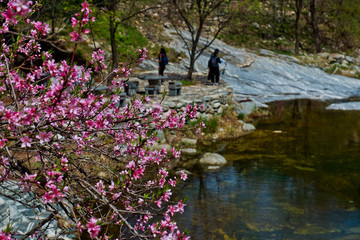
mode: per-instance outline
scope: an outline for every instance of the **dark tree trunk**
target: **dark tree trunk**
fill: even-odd
[[[55,10],[56,0],[52,0],[51,5],[51,34],[54,34],[55,32]]]
[[[296,25],[295,42],[295,53],[297,54],[299,53],[300,43],[300,35],[301,31],[300,20],[301,12],[303,5],[303,0],[296,0]]]
[[[190,54],[190,59],[189,68],[187,76],[187,80],[191,81],[192,80],[192,76],[194,69],[195,62],[197,58],[196,57],[196,51],[200,37],[202,33],[203,25],[202,21],[200,21],[200,26],[198,30],[195,38],[192,43],[192,48],[189,54]]]
[[[190,81],[192,80],[192,76],[194,69],[195,60],[195,56],[194,55],[196,54],[191,54],[190,59],[190,64],[186,79]]]
[[[110,41],[111,45],[112,59],[112,64],[111,71],[115,70],[118,64],[118,60],[117,49],[115,38],[116,30],[116,26],[115,19],[112,15],[110,18]]]
[[[319,32],[317,16],[316,11],[316,0],[310,0],[310,9],[312,26],[314,37],[315,48],[317,53],[321,52],[322,49],[321,44],[320,36]]]

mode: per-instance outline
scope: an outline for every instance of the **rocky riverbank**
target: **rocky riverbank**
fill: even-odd
[[[149,94],[151,100],[148,107],[160,102],[165,115],[172,110],[183,112],[187,104],[195,104],[201,106],[195,118],[181,132],[171,131],[158,131],[157,134],[159,138],[158,143],[152,148],[157,149],[165,148],[168,152],[174,147],[181,149],[182,154],[180,159],[172,161],[168,167],[173,168],[180,167],[189,169],[198,164],[201,164],[211,168],[217,168],[227,162],[223,157],[210,149],[206,151],[199,151],[198,145],[208,142],[214,142],[226,139],[238,138],[256,129],[251,123],[249,116],[255,113],[256,108],[249,112],[248,107],[244,107],[235,101],[232,87],[228,86],[225,82],[221,82],[219,86],[214,86],[206,82],[205,76],[197,76],[198,81],[190,85],[182,85],[180,95],[174,96],[169,96],[169,85],[175,82],[179,83],[182,78],[178,76],[171,76],[171,80],[163,82],[157,95]],[[148,85],[148,81],[141,80],[141,78],[135,77],[129,79],[130,82],[138,82],[137,94],[144,94],[145,90]],[[192,127],[201,121],[205,122],[206,128],[197,133]],[[127,97],[127,102],[131,101],[132,97]],[[154,74],[153,72],[141,73],[144,74]],[[166,91],[165,97],[162,95]]]

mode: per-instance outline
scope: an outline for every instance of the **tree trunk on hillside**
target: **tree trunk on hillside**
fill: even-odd
[[[192,76],[194,69],[195,61],[195,57],[196,56],[192,55],[190,57],[189,65],[190,63],[189,68],[186,79],[189,80],[193,79],[192,78]]]
[[[52,0],[51,3],[51,34],[54,34],[55,32],[55,10],[56,0]]]
[[[295,53],[297,54],[299,53],[300,43],[300,37],[301,29],[300,22],[301,12],[303,5],[303,0],[296,0],[296,25],[295,42]]]
[[[311,18],[313,33],[315,35],[313,35],[315,46],[316,51],[317,53],[321,52],[322,49],[321,44],[320,36],[319,32],[317,16],[316,7],[316,0],[310,0],[310,8]]]
[[[196,57],[196,49],[201,36],[203,29],[204,23],[201,18],[200,20],[199,27],[196,34],[195,38],[193,38],[192,47],[190,53],[189,51],[190,57],[189,68],[187,76],[187,80],[192,80],[192,75],[194,70],[195,62],[200,55],[197,55]]]
[[[112,60],[112,64],[111,71],[115,70],[118,64],[118,59],[117,48],[115,38],[116,30],[117,28],[115,20],[113,16],[111,16],[110,19],[110,40],[111,46]]]

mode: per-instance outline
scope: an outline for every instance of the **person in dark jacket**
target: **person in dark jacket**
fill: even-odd
[[[159,68],[159,76],[164,76],[164,72],[165,68],[168,63],[168,62],[165,49],[162,47],[160,50],[160,52],[158,56]],[[163,83],[163,80],[162,81]]]
[[[209,60],[208,65],[209,71],[208,80],[212,80],[211,81],[213,85],[218,85],[219,83],[219,78],[220,72],[219,67],[219,63],[221,63],[221,60],[219,56],[218,57],[219,51],[218,49],[215,49],[214,53],[211,56]]]

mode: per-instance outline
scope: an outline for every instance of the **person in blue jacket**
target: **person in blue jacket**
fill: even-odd
[[[158,56],[159,68],[159,76],[164,76],[164,72],[165,68],[168,63],[168,60],[166,54],[165,48],[161,47],[160,52]],[[162,81],[163,83],[163,80]]]
[[[211,56],[208,62],[208,66],[209,70],[208,80],[212,80],[211,81],[213,85],[218,85],[219,83],[220,70],[219,69],[219,63],[221,63],[222,62],[220,57],[218,56],[219,52],[219,49],[215,49],[214,53]]]

